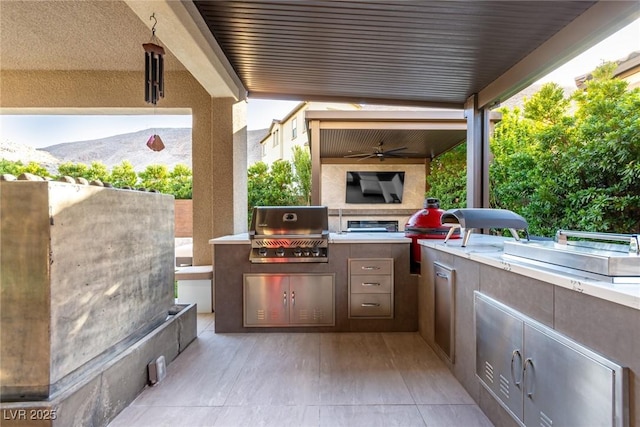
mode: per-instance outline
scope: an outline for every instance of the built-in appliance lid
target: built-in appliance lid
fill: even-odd
[[[521,230],[525,230],[529,227],[527,221],[521,216],[509,210],[503,209],[477,208],[462,208],[445,211],[442,215],[441,220],[442,224],[458,224],[463,228],[467,229],[474,228],[503,228]]]
[[[260,207],[254,207],[250,230],[249,232],[251,236],[298,236],[303,235],[307,236],[328,234],[328,209],[324,206],[262,206]]]
[[[452,236],[455,229],[462,228],[466,229],[462,244],[462,248],[467,245],[472,230],[478,228],[488,228],[508,229],[511,233],[515,240],[519,240],[519,236],[516,230],[524,230],[528,238],[528,223],[523,217],[511,211],[503,209],[477,208],[463,208],[459,209],[448,210],[442,214],[441,221],[444,224],[449,224],[451,228],[445,238],[444,243],[446,243]]]
[[[600,233],[565,230],[559,230],[555,240],[524,242],[504,242],[504,255],[516,257],[520,260],[531,260],[546,264],[550,264],[600,275],[597,279],[617,283],[640,283],[640,253],[638,249],[638,235],[627,235],[607,233]],[[585,240],[567,241],[566,236]],[[610,243],[615,241],[623,243]]]

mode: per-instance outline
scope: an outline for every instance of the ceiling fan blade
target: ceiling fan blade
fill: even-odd
[[[370,156],[372,154],[368,153],[353,153],[355,154],[351,154],[343,156],[345,158],[354,158],[366,156]]]
[[[364,157],[361,157],[361,158],[357,160],[360,161],[371,158],[380,157],[379,155],[378,157],[378,155],[374,153],[375,154],[370,154]]]
[[[407,147],[401,147],[399,148],[392,149],[388,150],[385,150],[384,153],[387,154],[393,153],[398,151],[402,151],[407,149]]]
[[[400,153],[385,153],[385,156],[392,157],[409,157],[409,155],[417,155],[421,153],[415,152],[402,152]]]

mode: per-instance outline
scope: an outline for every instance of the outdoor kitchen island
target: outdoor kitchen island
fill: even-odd
[[[329,233],[326,251],[327,262],[296,262],[250,263],[251,242],[247,233],[210,239],[213,249],[213,284],[215,291],[215,333],[242,332],[324,332],[418,331],[417,296],[418,276],[410,274],[410,248],[411,240],[402,233],[370,232],[349,233]],[[245,277],[261,277],[319,277],[328,280],[321,284],[324,293],[318,297],[329,299],[332,313],[326,314],[322,326],[312,325],[309,321],[302,326],[285,325],[261,327],[244,326],[244,295]],[[278,302],[290,306],[304,300],[303,295],[293,293],[294,300],[285,300],[281,292],[277,296]],[[372,290],[366,294],[355,289],[355,282],[362,277],[361,285]],[[375,299],[361,302],[362,295],[367,295]],[[355,311],[355,305],[363,308],[362,312]],[[355,271],[355,267],[368,274],[360,274]],[[349,284],[350,278],[352,283],[351,294]]]
[[[640,426],[640,257],[636,250],[619,256],[627,265],[624,278],[596,280],[593,275],[560,266],[562,255],[557,253],[550,262],[530,261],[504,252],[515,244],[518,250],[534,252],[543,244],[539,242],[517,242],[510,238],[473,234],[465,248],[461,240],[449,241],[420,240],[422,272],[418,287],[419,331],[495,425],[506,426],[528,425]],[[555,242],[542,242],[553,248]]]

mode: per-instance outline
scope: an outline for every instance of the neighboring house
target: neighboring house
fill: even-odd
[[[271,164],[277,160],[284,160],[291,161],[293,158],[293,147],[297,145],[302,146],[308,145],[308,138],[304,113],[307,110],[357,110],[361,109],[360,105],[347,103],[309,102],[301,102],[282,119],[278,120],[274,119],[268,132],[264,138],[260,141],[261,153],[261,160],[267,164]]]
[[[634,51],[625,58],[617,61],[618,66],[614,72],[614,76],[628,82],[628,89],[632,89],[640,87],[640,51]],[[575,78],[576,85],[579,89],[583,89],[585,87],[585,83],[592,78],[592,74],[590,73]]]

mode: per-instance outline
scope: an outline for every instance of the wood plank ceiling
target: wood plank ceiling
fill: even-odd
[[[341,100],[352,102],[416,104],[460,108],[470,95],[479,92],[596,3],[592,1],[347,1],[314,0],[306,1],[259,1],[195,0],[195,5],[252,97],[312,100]]]

